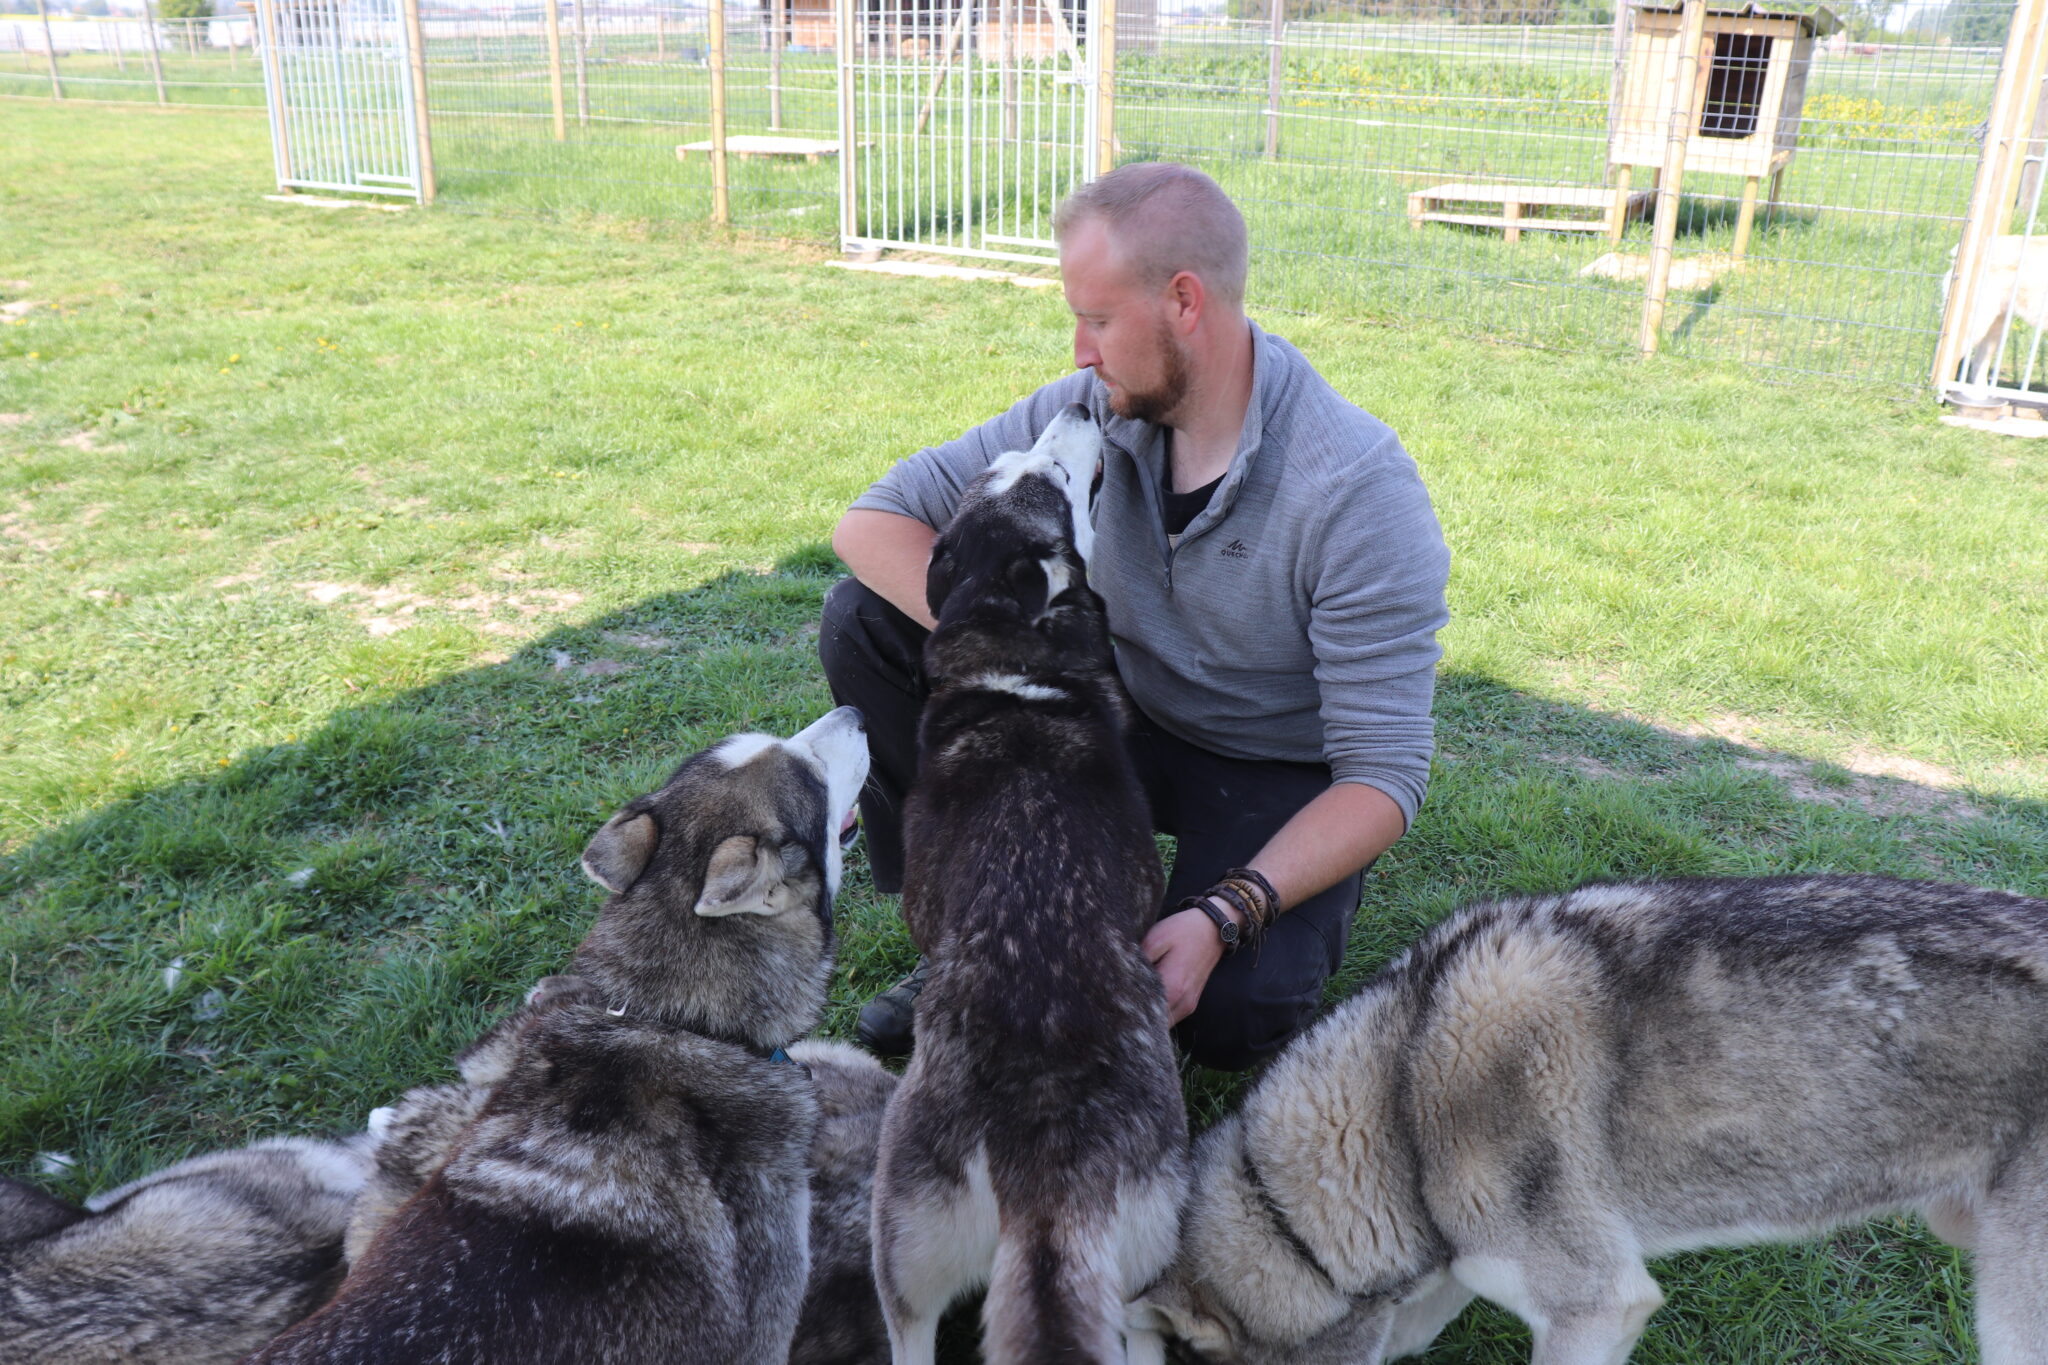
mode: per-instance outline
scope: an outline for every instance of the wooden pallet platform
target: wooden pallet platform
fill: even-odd
[[[1408,219],[1418,231],[1426,221],[1501,228],[1508,243],[1518,242],[1523,230],[1578,232],[1611,232],[1616,226],[1614,215],[1618,207],[1624,219],[1640,212],[1653,198],[1654,190],[1628,191],[1597,187],[1530,186],[1468,183],[1451,183],[1413,192],[1408,196]],[[1467,205],[1501,205],[1498,213],[1475,212]]]
[[[809,138],[755,135],[737,135],[726,138],[727,155],[745,159],[756,157],[802,157],[806,162],[815,164],[824,157],[837,156],[840,149],[839,141]],[[706,140],[676,146],[678,160],[688,161],[690,153],[701,153],[709,157],[713,144]]]

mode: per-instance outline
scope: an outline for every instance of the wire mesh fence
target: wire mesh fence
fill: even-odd
[[[442,198],[528,209],[593,211],[656,217],[708,218],[712,207],[712,99],[710,13],[701,0],[630,4],[599,0],[559,0],[459,15],[427,11],[424,22],[435,156]],[[836,69],[829,17],[820,28],[785,22],[779,34],[767,16],[731,10],[723,17],[727,136],[773,135],[828,144],[838,137]],[[827,237],[837,232],[838,177],[834,158],[815,147],[773,155],[735,150],[730,161],[732,220],[754,230]]]
[[[1679,9],[1639,5],[1572,24],[1556,0],[1319,4],[1312,17],[1160,19],[1148,50],[1119,57],[1118,125],[1123,158],[1170,157],[1205,166],[1245,205],[1258,255],[1258,291],[1267,304],[1441,320],[1546,346],[1637,345],[1654,240],[1659,166],[1684,165],[1673,221],[1664,349],[1770,367],[1911,384],[1925,381],[1939,323],[1943,276],[1962,224],[1998,66],[2000,33],[1968,19],[2008,17],[2012,4],[1951,3],[1914,34],[1894,34],[1797,6],[1791,19],[1760,18],[1755,7],[1711,6],[1695,63],[1681,72]],[[1690,112],[1683,162],[1670,160],[1672,135]]]
[[[60,15],[0,15],[0,95],[86,100],[262,108],[265,102],[263,76],[255,54],[255,21],[247,16],[171,20]]]
[[[1918,386],[1929,377],[1952,250],[1961,235],[2014,0],[1900,6],[1873,0],[1829,10],[1708,0],[1692,33],[1677,0],[1354,0],[1120,0],[1111,77],[1095,78],[1111,47],[1088,0],[728,0],[715,17],[704,0],[523,0],[487,7],[424,7],[428,100],[441,199],[473,205],[701,220],[713,214],[714,17],[722,22],[722,93],[732,222],[759,231],[840,241],[843,188],[852,239],[973,254],[1046,256],[1050,204],[1100,161],[1169,158],[1203,167],[1239,200],[1253,229],[1255,305],[1447,324],[1536,345],[1632,350],[1642,343],[1647,296],[1660,296],[1663,350],[1777,370]],[[162,61],[211,62],[257,89],[247,49],[221,45],[218,20]],[[0,50],[5,92],[45,80],[40,50]],[[66,76],[117,58],[101,46],[58,54]],[[837,142],[851,134],[853,163],[842,179]],[[151,93],[130,46],[127,79]]]

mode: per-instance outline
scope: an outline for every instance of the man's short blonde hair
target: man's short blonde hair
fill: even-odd
[[[1063,243],[1069,230],[1082,221],[1100,220],[1108,230],[1117,255],[1146,289],[1162,289],[1173,276],[1185,270],[1199,276],[1213,299],[1241,312],[1248,269],[1248,234],[1240,211],[1215,181],[1197,169],[1175,163],[1153,162],[1126,164],[1069,194],[1059,205],[1054,222],[1055,236]]]

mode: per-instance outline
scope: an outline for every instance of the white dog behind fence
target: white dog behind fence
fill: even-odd
[[[2048,237],[2002,235],[1992,238],[1967,318],[1961,383],[1976,389],[1987,389],[1999,380],[2000,362],[2012,324],[2021,320],[2038,332],[2048,327]],[[1944,296],[1951,286],[1953,271],[1944,280]]]

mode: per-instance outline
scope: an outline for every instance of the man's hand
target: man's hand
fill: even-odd
[[[1142,940],[1141,948],[1157,970],[1165,990],[1170,1025],[1176,1025],[1195,1010],[1206,983],[1224,952],[1216,924],[1199,909],[1191,908],[1168,915],[1155,923]]]

